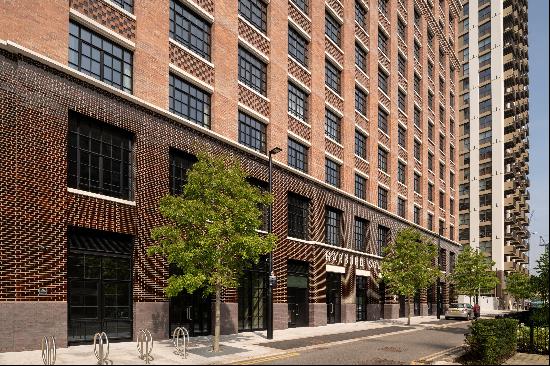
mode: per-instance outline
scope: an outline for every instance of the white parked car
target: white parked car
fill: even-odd
[[[445,319],[456,318],[460,318],[468,320],[472,319],[474,317],[472,305],[467,303],[454,303],[449,305],[449,309],[445,313]]]

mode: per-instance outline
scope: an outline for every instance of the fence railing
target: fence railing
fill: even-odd
[[[536,325],[532,321],[527,324],[520,323],[518,327],[517,340],[518,347],[517,348],[519,352],[545,354],[549,354],[549,327],[547,326]]]

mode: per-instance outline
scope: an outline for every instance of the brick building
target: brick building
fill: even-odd
[[[153,2],[126,0],[59,0],[43,2],[25,0],[0,4],[0,81],[1,85],[0,218],[0,310],[3,328],[0,350],[37,349],[39,335],[55,334],[60,345],[88,342],[96,331],[105,330],[112,339],[129,339],[141,328],[149,328],[156,338],[167,338],[172,327],[184,324],[196,335],[211,332],[211,302],[198,294],[169,299],[162,293],[170,270],[160,258],[146,256],[151,227],[164,223],[157,210],[159,198],[180,189],[184,174],[199,150],[240,159],[255,185],[267,184],[267,152],[278,146],[283,151],[274,156],[274,233],[280,238],[273,260],[278,283],[274,291],[275,329],[397,317],[405,312],[404,300],[387,293],[378,281],[381,250],[402,227],[413,226],[441,244],[441,270],[450,271],[459,248],[455,232],[457,212],[456,79],[459,64],[455,50],[459,1],[391,0],[308,0],[166,0]],[[247,272],[238,289],[227,289],[222,308],[222,332],[227,333],[265,328],[265,262]],[[415,315],[435,313],[436,287],[420,292],[414,302]],[[449,284],[441,285],[444,304],[453,296]]]

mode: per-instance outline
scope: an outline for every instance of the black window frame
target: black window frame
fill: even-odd
[[[341,184],[341,168],[340,164],[328,158],[325,158],[325,182],[335,187],[339,188]]]
[[[265,97],[267,93],[267,65],[265,62],[243,47],[239,45],[238,50],[238,80]]]
[[[377,238],[378,252],[379,256],[383,256],[383,252],[389,243],[391,233],[389,228],[382,225],[378,225],[377,230]]]
[[[366,135],[356,129],[355,132],[355,155],[361,157],[361,158],[366,160],[367,158],[367,139]]]
[[[306,68],[308,68],[309,54],[309,41],[298,31],[294,27],[289,24],[288,31],[288,54],[293,57],[296,61]]]
[[[288,213],[287,217],[288,221],[288,236],[294,238],[305,240],[308,240],[309,234],[308,226],[309,224],[309,209],[310,199],[306,197],[290,192],[288,192],[287,199],[287,209]]]
[[[339,143],[341,140],[341,117],[332,111],[325,107],[325,135],[335,141]]]
[[[388,47],[389,37],[381,28],[378,28],[378,32],[377,45],[379,50],[385,55],[389,57]]]
[[[367,73],[368,61],[367,55],[367,51],[360,45],[356,42],[355,45],[355,64],[359,69],[365,73]]]
[[[359,26],[360,26],[365,29],[367,28],[367,19],[366,21],[367,14],[367,10],[357,1],[355,1],[355,20]]]
[[[211,23],[204,19],[196,12],[188,6],[176,0],[170,0],[169,33],[170,38],[171,38],[210,62],[211,56]]]
[[[397,179],[399,183],[405,184],[406,182],[406,163],[405,165],[402,161],[398,160],[397,173]]]
[[[325,62],[325,85],[338,94],[340,94],[341,90],[341,70],[337,67],[330,61],[326,59]]]
[[[407,129],[401,125],[399,123],[398,126],[398,145],[402,147],[402,148],[406,150],[407,148]]]
[[[415,172],[414,174],[413,183],[413,188],[414,192],[420,194],[421,192],[421,175]]]
[[[387,134],[388,134],[388,122],[389,114],[384,110],[380,107],[378,109],[378,129]]]
[[[406,200],[403,198],[399,196],[397,198],[397,214],[402,218],[406,218]]]
[[[359,217],[354,217],[354,250],[361,252],[366,252],[367,247],[368,229],[368,221],[364,219]]]
[[[238,121],[239,143],[252,149],[264,154],[266,153],[267,139],[266,132],[267,128],[266,124],[255,118],[239,110],[238,117]],[[260,137],[261,138],[257,138],[258,132]],[[254,132],[254,137],[251,132]],[[253,140],[256,143],[252,143]]]
[[[207,128],[211,128],[211,94],[182,78],[170,72],[169,77],[169,111],[187,119],[203,127]]]
[[[288,140],[288,165],[303,172],[308,173],[308,157],[309,147],[301,143],[294,139],[289,137]]]
[[[387,210],[388,208],[388,191],[387,189],[380,186],[378,186],[378,207]]]
[[[292,3],[305,14],[308,15],[309,7],[309,0],[291,0]]]
[[[326,9],[325,14],[325,35],[338,46],[340,47],[341,43],[341,30],[342,26],[338,20],[328,11]]]
[[[171,195],[179,195],[183,193],[183,188],[187,181],[187,171],[198,161],[197,157],[192,154],[174,148],[170,148],[169,153],[169,191]]]
[[[388,95],[389,89],[389,75],[383,70],[379,67],[378,70],[378,88],[382,91],[387,95]]]
[[[387,150],[380,146],[378,146],[378,169],[386,173],[388,173],[389,166],[388,155],[389,155]]]
[[[366,178],[358,174],[355,174],[354,189],[355,196],[364,200],[366,199],[366,193],[367,185]]]
[[[121,8],[129,12],[129,13],[133,13],[133,0],[111,0]]]
[[[367,115],[367,110],[368,104],[367,100],[368,96],[366,92],[356,85],[355,88],[355,110],[362,114],[362,115]]]
[[[293,83],[289,81],[288,84],[288,111],[292,116],[305,122],[308,122],[309,110],[309,95],[304,90]]]
[[[343,224],[342,219],[342,212],[332,207],[326,206],[325,209],[325,213],[324,217],[325,221],[325,243],[334,246],[341,247],[343,242],[342,227]]]
[[[262,33],[267,34],[267,8],[268,4],[262,0],[239,0],[238,5],[238,11],[240,15],[256,28],[262,32]]]

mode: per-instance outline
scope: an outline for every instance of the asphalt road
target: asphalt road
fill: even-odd
[[[469,322],[466,322],[442,328],[416,327],[413,331],[400,334],[382,335],[378,338],[365,339],[342,344],[321,344],[305,350],[288,349],[285,354],[274,357],[255,360],[247,364],[284,365],[288,364],[301,365],[318,365],[323,364],[336,365],[349,364],[382,365],[411,364],[411,362],[422,358],[463,344],[464,338]]]

